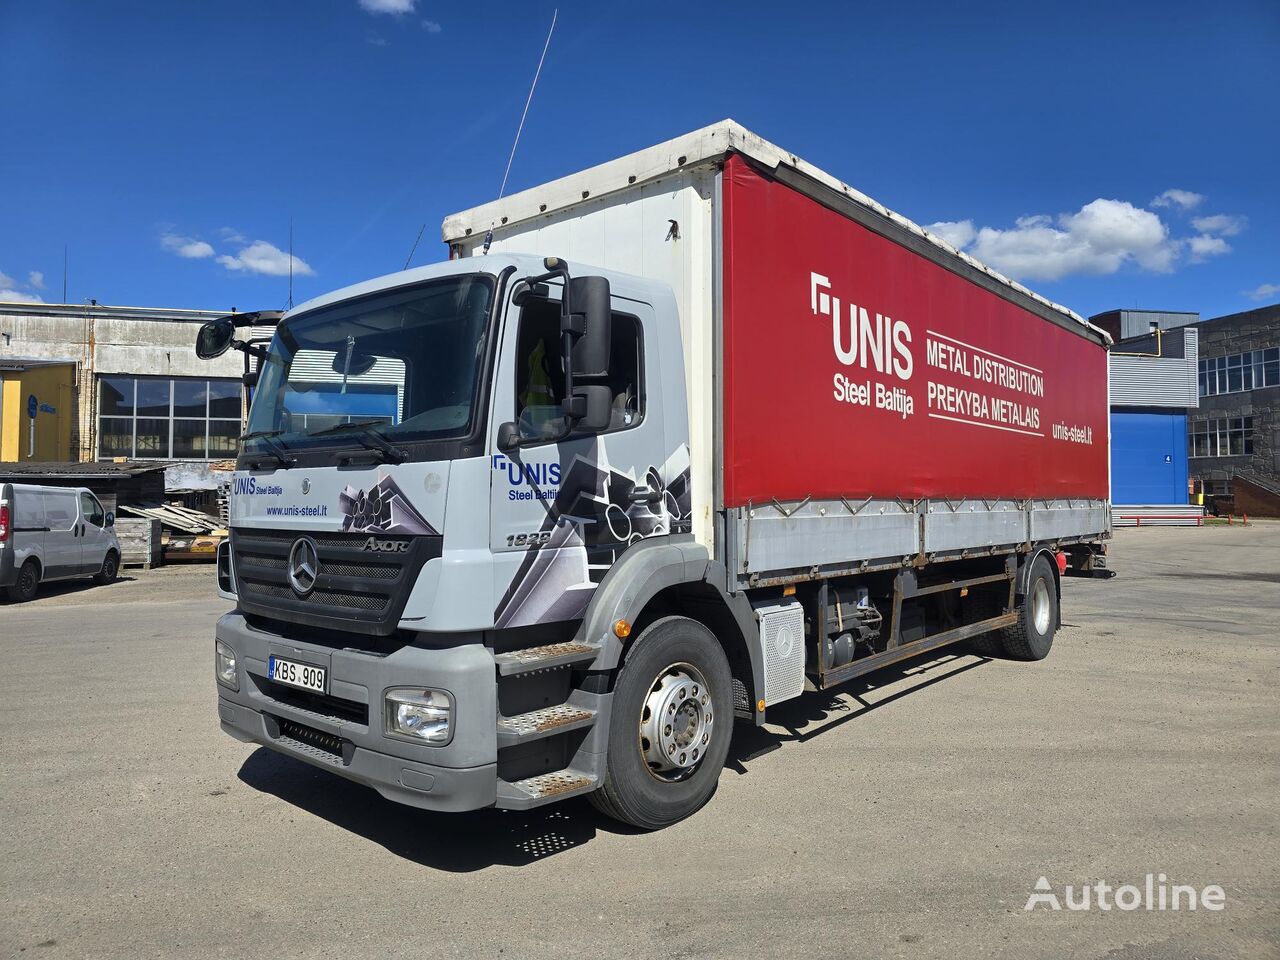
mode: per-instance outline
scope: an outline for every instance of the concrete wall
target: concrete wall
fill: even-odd
[[[4,303],[0,305],[0,358],[24,358],[70,360],[75,366],[69,408],[76,411],[71,432],[72,452],[68,459],[90,460],[96,455],[97,377],[104,374],[120,374],[181,377],[238,378],[243,370],[243,356],[234,350],[213,361],[200,361],[193,350],[196,332],[203,321],[230,311],[169,310],[126,307]]]
[[[1253,417],[1253,452],[1251,456],[1193,458],[1190,462],[1192,475],[1204,480],[1230,481],[1237,469],[1272,482],[1280,480],[1280,386],[1260,389],[1202,397],[1198,411],[1193,414],[1195,420],[1243,417]],[[1255,310],[1205,321],[1197,325],[1200,341],[1200,356],[1207,359],[1238,354],[1248,351],[1280,347],[1280,303]]]

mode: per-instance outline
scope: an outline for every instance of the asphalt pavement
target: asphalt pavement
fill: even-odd
[[[1048,660],[1027,664],[944,651],[855,682],[836,696],[813,694],[771,712],[767,729],[740,726],[716,796],[701,813],[653,835],[620,828],[579,799],[526,813],[429,814],[393,804],[367,789],[221,734],[215,711],[212,628],[223,609],[209,567],[162,568],[105,588],[65,585],[22,607],[0,601],[0,897],[0,954],[45,958],[78,957],[949,957],[1277,957],[1280,947],[1280,524],[1260,522],[1248,528],[1118,530],[1112,551],[1115,579],[1065,581],[1062,628]],[[1222,910],[1024,910],[1041,876],[1061,899],[1068,884],[1142,885],[1147,874],[1225,893]]]

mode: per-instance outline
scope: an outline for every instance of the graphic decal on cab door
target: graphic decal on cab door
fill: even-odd
[[[378,482],[367,491],[347,486],[339,496],[339,508],[342,515],[342,531],[355,533],[395,533],[429,535],[439,535],[437,531],[409,501],[394,479],[389,476],[380,476]]]
[[[607,464],[607,451],[602,450],[603,463],[577,456],[560,473],[559,486],[539,532],[544,539],[529,551],[495,610],[495,625],[500,628],[576,619],[582,616],[598,583],[627,547],[647,537],[671,533],[685,533],[691,530],[690,459],[688,445],[683,445],[660,467],[649,466],[641,476],[612,468]],[[654,503],[631,501],[631,493],[637,486],[658,492]]]

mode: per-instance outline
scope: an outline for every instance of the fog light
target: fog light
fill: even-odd
[[[386,733],[428,743],[444,743],[450,739],[452,705],[449,695],[442,691],[414,689],[389,691],[386,695]]]
[[[221,641],[216,641],[215,658],[215,674],[218,682],[233,689],[238,689],[237,662],[234,651],[228,645]]]

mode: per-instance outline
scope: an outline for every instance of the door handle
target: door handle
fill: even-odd
[[[653,488],[641,486],[634,486],[627,494],[627,500],[632,504],[643,503],[651,505],[659,503],[662,499],[663,495],[663,491],[659,488]]]

